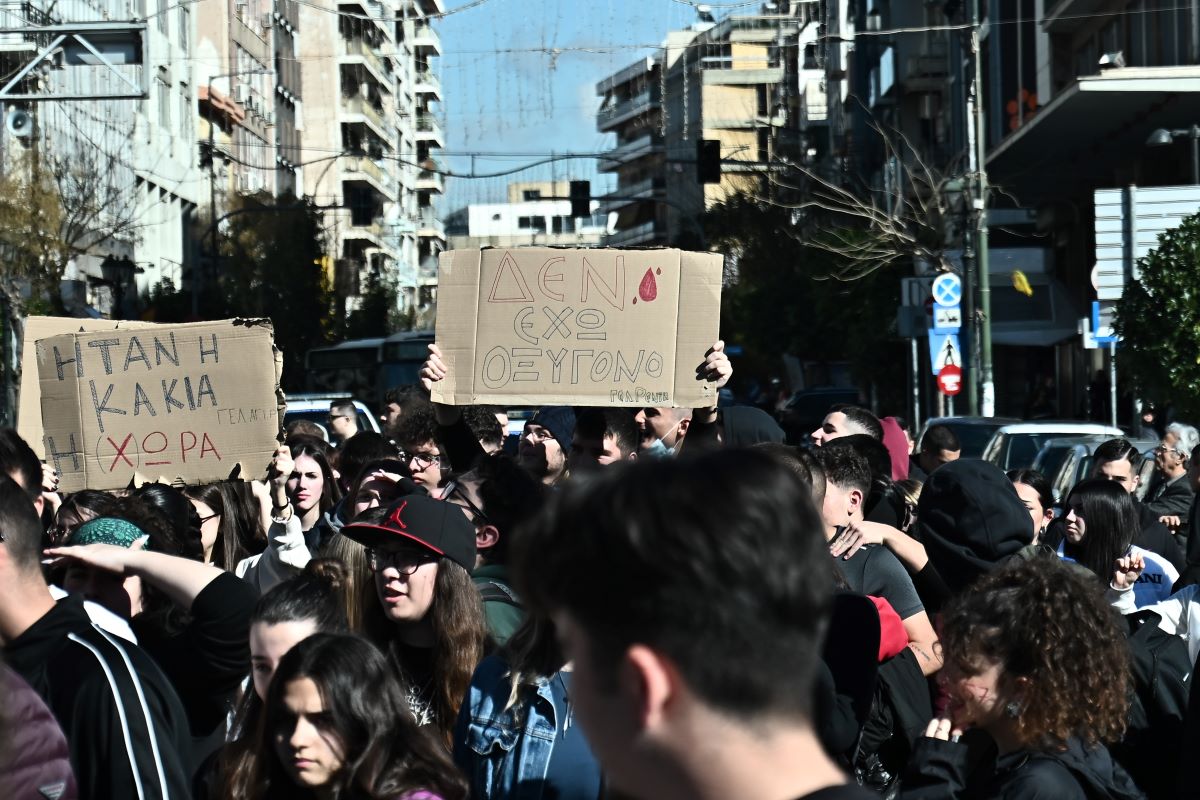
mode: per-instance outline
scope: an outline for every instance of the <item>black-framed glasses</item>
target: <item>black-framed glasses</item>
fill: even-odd
[[[440,465],[442,461],[442,455],[425,451],[415,452],[401,451],[400,455],[402,459],[407,465],[415,462],[419,469],[423,470],[433,465]]]
[[[489,518],[469,497],[463,484],[458,481],[452,481],[447,484],[442,493],[441,499],[448,502],[453,502],[452,498],[459,500],[472,514],[472,521],[476,524],[490,524]]]
[[[199,521],[201,525],[202,525],[208,521],[221,516],[220,513],[215,512],[209,515],[199,517]]]
[[[389,568],[394,568],[403,576],[411,576],[422,566],[437,561],[437,556],[433,553],[411,549],[392,551],[373,548],[367,548],[368,561],[372,570],[379,571]]]

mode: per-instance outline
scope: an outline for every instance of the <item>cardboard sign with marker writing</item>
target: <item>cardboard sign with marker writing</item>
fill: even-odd
[[[695,373],[719,333],[722,256],[676,250],[553,249],[525,248],[450,251],[440,256],[436,338],[450,374],[433,387],[433,401],[456,405],[491,403],[515,405],[669,406],[697,407],[715,404],[715,391]]]
[[[45,459],[41,418],[40,392],[36,350],[36,342],[41,339],[69,333],[155,327],[153,323],[131,320],[83,319],[76,318],[31,316],[25,320],[21,356],[21,375],[18,404],[18,433],[31,447],[40,459]]]
[[[243,474],[257,474],[267,465],[277,444],[280,417],[279,366],[269,320],[230,320],[219,322],[152,326],[148,328],[60,335],[39,340],[36,347],[46,459],[60,471],[62,491],[122,489],[133,479],[198,483],[226,478],[239,463]]]

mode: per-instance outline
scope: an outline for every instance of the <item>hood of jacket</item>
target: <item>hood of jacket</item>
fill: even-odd
[[[934,567],[950,589],[956,594],[971,584],[981,575],[1014,555],[1031,542],[1033,537],[1032,520],[1010,481],[1000,469],[991,463],[978,460],[961,459],[943,465],[930,474],[922,490],[918,506],[918,518],[920,538]]]

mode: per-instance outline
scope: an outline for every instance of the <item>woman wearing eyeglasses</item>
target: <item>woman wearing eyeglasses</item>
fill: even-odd
[[[475,530],[457,506],[415,493],[382,507],[370,508],[342,529],[342,534],[366,546],[379,606],[365,613],[364,632],[389,656],[405,685],[408,703],[419,724],[430,725],[448,749],[457,715],[475,669],[483,655],[486,632],[481,599],[469,576],[475,560]]]

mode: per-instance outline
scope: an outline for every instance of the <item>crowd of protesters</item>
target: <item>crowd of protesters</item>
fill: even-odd
[[[504,409],[434,405],[428,390],[449,371],[433,345],[418,388],[388,396],[385,434],[359,430],[354,403],[333,403],[326,430],[310,422],[292,426],[259,479],[179,487],[153,483],[118,492],[58,493],[58,477],[11,428],[0,434],[0,798],[318,798],[322,800],[597,800],[604,798],[835,800],[876,797],[1037,799],[1200,797],[1189,756],[1200,746],[1200,695],[1190,691],[1200,643],[1199,435],[1189,425],[1171,425],[1155,453],[1156,485],[1139,501],[1143,457],[1130,442],[1117,438],[1096,449],[1091,474],[1057,504],[1045,476],[965,458],[951,428],[933,425],[916,446],[902,421],[850,405],[832,408],[804,446],[789,446],[776,420],[759,408],[540,408],[526,420],[514,453],[506,452]],[[733,368],[718,341],[695,371],[717,391]]]

